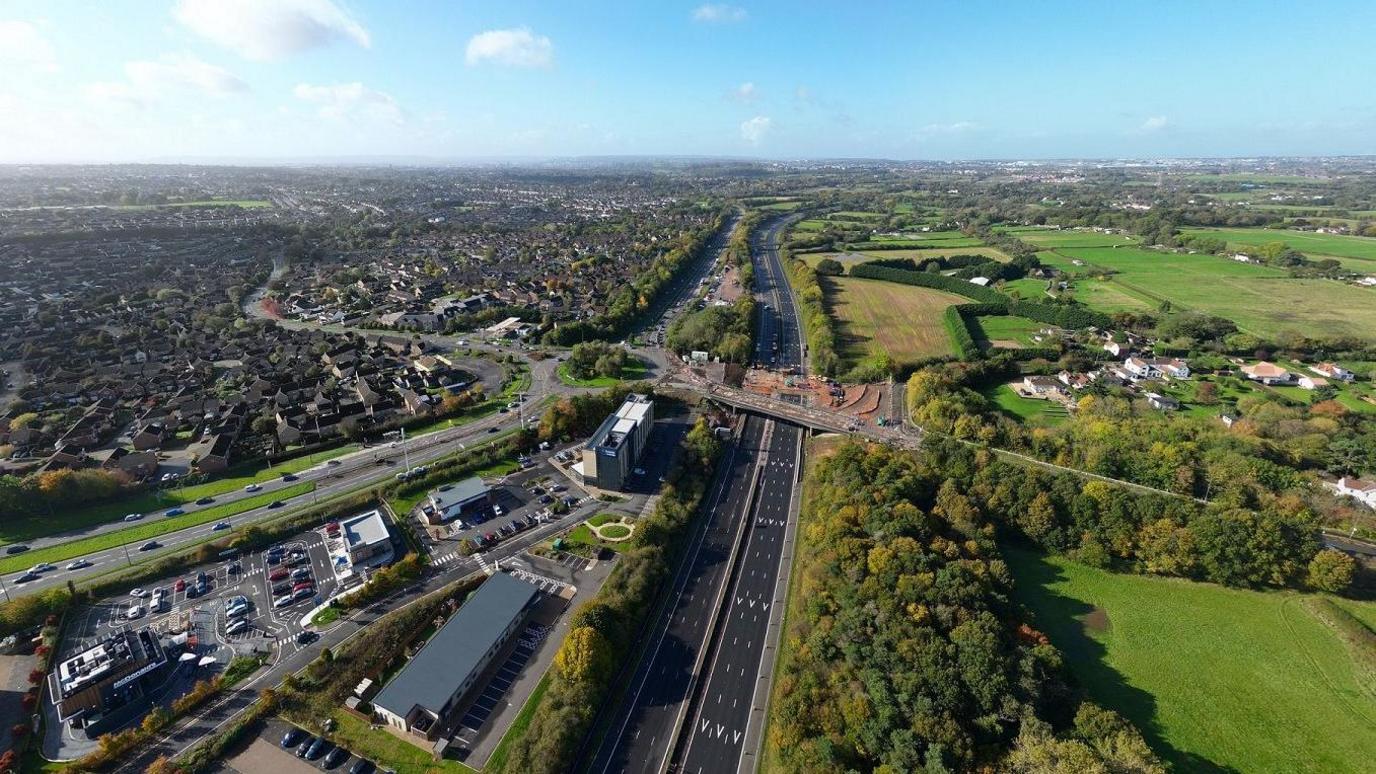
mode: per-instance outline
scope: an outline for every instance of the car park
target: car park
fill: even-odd
[[[280,744],[283,749],[289,749],[296,746],[301,740],[305,733],[298,728],[291,727],[283,734]]]
[[[221,531],[226,530],[231,528],[231,524],[228,522],[218,522],[212,527],[213,531]]]
[[[167,510],[164,515],[166,517],[174,517],[186,514],[185,513],[185,510],[180,507],[174,507]]]
[[[65,567],[66,570],[77,570],[86,568],[92,566],[92,562],[85,559],[79,559],[69,563]]]
[[[132,522],[140,520],[143,518],[143,514],[139,513],[131,513],[124,516],[123,519],[124,522]]]
[[[161,543],[155,540],[147,542],[140,546],[139,551],[148,551],[157,549],[162,547]]]

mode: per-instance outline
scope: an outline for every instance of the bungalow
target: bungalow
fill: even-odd
[[[1369,507],[1376,508],[1376,481],[1363,480],[1355,477],[1344,477],[1339,479],[1335,487],[1339,494],[1353,497]]]
[[[1299,376],[1297,383],[1302,389],[1313,390],[1329,386],[1329,382],[1325,377],[1312,376]]]
[[[1152,392],[1147,392],[1145,396],[1150,406],[1155,409],[1165,411],[1171,411],[1179,409],[1179,402],[1172,397]]]
[[[1050,377],[1029,375],[1024,377],[1022,384],[1023,391],[1030,395],[1040,397],[1050,397],[1064,395],[1062,384],[1056,379]]]
[[[1351,382],[1355,380],[1355,374],[1351,371],[1331,362],[1325,362],[1308,368],[1313,372],[1329,379],[1334,379],[1346,382]]]
[[[1290,372],[1283,368],[1267,361],[1262,361],[1252,365],[1243,366],[1240,370],[1245,374],[1247,378],[1268,385],[1285,385],[1294,382],[1294,377]]]

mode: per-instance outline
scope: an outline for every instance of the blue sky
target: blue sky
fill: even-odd
[[[1376,2],[1177,2],[686,2],[431,2],[352,0],[3,0],[0,4],[0,162],[416,156],[442,158],[646,154],[927,159],[1376,154],[1376,93],[1368,85],[1376,66]]]

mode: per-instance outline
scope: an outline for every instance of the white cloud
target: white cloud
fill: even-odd
[[[967,133],[978,129],[978,125],[968,121],[960,121],[951,123],[934,123],[925,125],[917,130],[918,136],[927,137],[937,135],[951,135]]]
[[[740,132],[743,139],[752,145],[758,145],[772,127],[772,119],[765,116],[756,116],[741,123]]]
[[[294,88],[294,96],[304,101],[319,105],[319,115],[324,118],[334,120],[359,118],[379,120],[395,124],[403,123],[404,113],[394,98],[386,93],[371,89],[358,82],[325,85],[299,84]]]
[[[18,65],[52,73],[58,69],[55,53],[50,43],[35,25],[28,22],[16,20],[0,20],[0,63]]]
[[[752,103],[759,99],[759,94],[754,82],[744,82],[731,91],[731,97],[737,101],[744,103]]]
[[[176,19],[188,28],[219,45],[252,60],[274,60],[332,43],[338,40],[349,40],[364,48],[371,47],[369,32],[355,19],[330,0],[179,0],[173,12]]]
[[[165,55],[156,61],[144,60],[127,62],[124,66],[126,80],[88,84],[86,88],[87,95],[99,100],[124,102],[141,108],[174,92],[185,91],[219,97],[248,91],[247,84],[228,70],[205,62],[189,54],[182,53]]]
[[[468,42],[466,50],[466,62],[470,67],[485,62],[516,67],[548,67],[553,61],[553,45],[548,37],[534,34],[528,27],[485,31],[473,36]]]
[[[737,23],[746,20],[749,13],[743,8],[726,4],[707,3],[696,7],[691,14],[694,21],[704,23]]]
[[[1169,122],[1166,116],[1154,116],[1146,119],[1137,130],[1141,133],[1152,133],[1161,131],[1169,126]]]

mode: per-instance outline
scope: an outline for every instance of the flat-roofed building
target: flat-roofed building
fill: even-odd
[[[387,553],[390,549],[390,535],[385,519],[379,509],[367,512],[340,521],[342,537],[349,555],[350,562],[354,564],[365,562],[373,557]]]
[[[59,663],[55,671],[56,683],[56,704],[60,718],[65,720],[82,713],[104,713],[118,708],[141,696],[143,692],[142,678],[162,669],[169,662],[157,637],[148,628],[108,635],[90,647]]]
[[[468,600],[371,701],[379,720],[413,742],[433,741],[449,716],[461,703],[478,678],[524,621],[528,608],[537,600],[539,592],[533,585],[499,571],[487,579]]]
[[[444,485],[431,492],[427,503],[428,509],[423,512],[428,523],[433,524],[446,523],[469,513],[486,509],[491,501],[491,493],[489,488],[479,477],[471,477],[461,481]]]
[[[606,418],[582,450],[582,473],[587,484],[604,489],[615,490],[622,489],[634,466],[645,450],[654,420],[653,401],[643,394],[630,394],[616,412]]]

